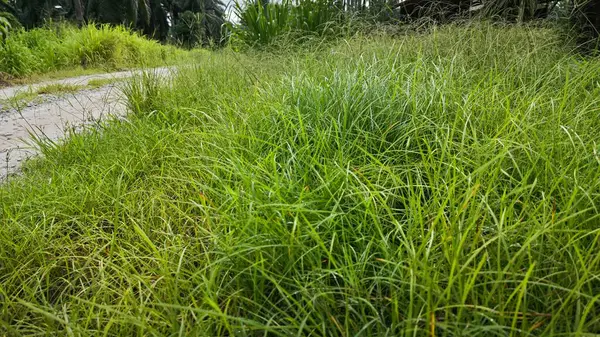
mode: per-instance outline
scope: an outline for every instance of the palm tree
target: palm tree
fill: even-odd
[[[144,34],[158,40],[162,41],[166,41],[169,36],[170,27],[169,22],[169,16],[172,15],[169,10],[171,6],[171,1],[167,0],[149,0],[149,14],[150,14],[148,23],[143,29]]]
[[[12,27],[12,26],[8,17],[8,15],[12,15],[11,14],[3,11],[1,12],[0,13],[0,40],[4,41],[5,39],[8,35],[9,31]],[[8,4],[7,0],[1,0],[0,5],[7,6],[8,6]],[[4,7],[1,8],[4,9]]]
[[[212,41],[214,43],[220,44],[222,40],[222,27],[225,22],[225,7],[221,0],[174,0],[171,8],[173,15],[174,25],[181,19],[183,13],[190,12],[200,14],[199,17],[202,23],[204,34],[203,44],[208,44]]]
[[[45,0],[16,0],[13,5],[16,11],[20,20],[24,26],[30,28],[40,24],[43,20],[44,17],[49,10],[51,1]]]
[[[79,25],[83,24],[84,20],[84,6],[82,2],[82,0],[72,0],[75,17]]]
[[[7,0],[0,0],[0,12],[4,13],[8,13],[12,15],[16,15],[16,12],[11,2]]]
[[[40,0],[10,0],[16,12],[25,26],[30,27],[38,26],[55,13],[57,7],[62,9],[66,13],[68,18],[74,19],[81,24],[87,19],[97,21],[103,23],[126,24],[134,27],[139,22],[143,24],[149,24],[150,16],[150,0]]]
[[[17,14],[26,27],[30,28],[41,25],[46,20],[56,13],[55,6],[60,6],[68,19],[73,19],[81,25],[86,21],[92,21],[100,23],[123,24],[133,28],[139,29],[148,35],[164,41],[168,38],[170,28],[169,17],[175,22],[181,13],[188,11],[202,14],[203,23],[210,39],[218,41],[220,38],[221,26],[224,22],[224,7],[219,0],[0,0],[0,12],[2,9],[1,5],[10,6],[4,1],[11,1],[14,8],[13,12]]]

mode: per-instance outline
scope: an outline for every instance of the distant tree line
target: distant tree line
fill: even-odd
[[[225,20],[225,7],[221,0],[0,0],[0,11],[15,17],[26,28],[37,27],[52,19],[64,19],[83,24],[89,22],[112,24],[122,24],[143,32],[144,34],[157,40],[166,41],[171,38],[189,45],[196,44],[220,44],[222,39],[221,28]]]

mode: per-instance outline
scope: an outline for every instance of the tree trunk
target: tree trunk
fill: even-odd
[[[79,26],[82,26],[84,22],[84,10],[82,2],[82,0],[73,0],[73,6],[75,14],[75,16]]]

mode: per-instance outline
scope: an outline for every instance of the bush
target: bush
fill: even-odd
[[[205,38],[205,30],[202,18],[203,13],[195,13],[191,11],[185,11],[181,16],[173,28],[173,38],[180,44],[188,48],[192,48],[202,43]]]
[[[0,71],[7,73],[14,76],[25,76],[31,74],[37,65],[36,63],[36,59],[32,53],[26,46],[13,39],[9,39],[0,46]]]
[[[328,0],[302,0],[293,5],[288,0],[281,3],[263,3],[258,0],[242,6],[237,2],[235,6],[236,13],[240,19],[240,26],[230,26],[234,39],[240,40],[249,45],[262,44],[268,44],[274,41],[277,37],[285,34],[297,32],[301,38],[307,34],[321,36],[327,34],[333,34],[340,30],[344,22],[343,12],[336,6],[335,2]]]
[[[234,40],[240,40],[250,45],[257,44],[267,44],[271,42],[278,36],[290,30],[290,11],[291,7],[288,1],[280,3],[263,3],[258,0],[243,5],[238,2],[235,3],[235,11],[240,20],[240,24],[236,26],[229,25],[232,32]]]
[[[322,35],[330,31],[328,28],[333,28],[331,25],[338,24],[342,13],[340,9],[335,5],[333,1],[325,0],[300,0],[297,5],[292,7],[292,20],[293,18],[292,28],[300,31]]]
[[[178,53],[176,48],[161,45],[157,42],[148,40],[132,32],[121,26],[114,26],[90,24],[81,28],[64,25],[33,29],[28,31],[21,30],[12,33],[0,47],[0,72],[4,72],[16,77],[21,77],[37,73],[41,73],[76,67],[102,67],[110,69],[143,65],[152,66],[162,64],[169,57],[175,57]]]

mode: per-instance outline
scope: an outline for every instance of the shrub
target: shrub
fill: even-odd
[[[176,48],[161,45],[157,42],[148,40],[132,32],[121,26],[114,26],[89,24],[81,28],[65,25],[57,25],[33,29],[28,31],[20,30],[10,35],[0,47],[0,72],[4,72],[17,77],[75,67],[105,67],[111,69],[144,65],[152,66],[162,64],[166,58],[178,55]]]
[[[15,76],[25,76],[35,72],[38,66],[37,59],[28,47],[12,36],[0,45],[0,71]]]
[[[259,0],[248,3],[244,6],[236,2],[235,9],[236,13],[240,19],[240,24],[236,26],[230,26],[234,37],[250,45],[259,44],[268,44],[272,42],[279,36],[296,32],[298,36],[302,37],[306,35],[323,35],[338,32],[343,25],[344,14],[334,1],[326,0],[302,0],[296,3],[285,1],[281,3],[263,3]]]
[[[267,44],[273,41],[276,37],[290,30],[290,10],[291,6],[289,2],[285,1],[281,3],[264,3],[258,0],[243,5],[239,2],[235,2],[235,11],[240,20],[240,24],[236,26],[229,25],[234,37],[248,44]]]
[[[202,43],[205,37],[205,31],[202,17],[203,13],[195,13],[191,11],[185,11],[181,16],[173,28],[173,37],[178,43],[188,48],[194,47]]]
[[[292,8],[292,15],[293,19],[292,28],[305,32],[314,33],[320,35],[324,34],[329,31],[328,28],[335,28],[330,26],[340,22],[342,11],[335,5],[333,1],[327,0],[300,0],[298,4]]]

